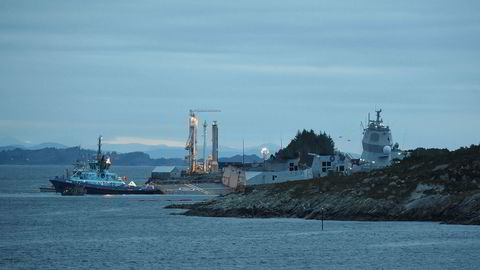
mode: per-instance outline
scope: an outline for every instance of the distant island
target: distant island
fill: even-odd
[[[48,147],[40,149],[27,149],[10,147],[0,150],[0,164],[7,165],[70,165],[74,163],[78,160],[87,160],[96,154],[96,151],[78,147],[60,148]],[[105,153],[111,158],[113,165],[128,166],[182,166],[186,164],[183,158],[152,158],[147,154],[142,152],[118,153],[114,151]],[[220,162],[241,162],[243,158],[240,154],[232,157],[220,158]],[[250,163],[262,161],[257,155],[245,155],[245,161]]]
[[[58,149],[51,147],[32,150],[18,148],[0,151],[0,164],[21,165],[67,165],[72,164],[78,160],[88,160],[97,153],[93,150],[83,149],[79,147],[74,147]],[[152,159],[149,155],[142,152],[121,153],[113,152],[108,152],[107,154],[115,165],[128,165],[130,166],[145,165],[157,166],[162,165],[183,165],[184,163],[183,159],[177,158],[171,158],[167,159],[163,158],[157,159]]]

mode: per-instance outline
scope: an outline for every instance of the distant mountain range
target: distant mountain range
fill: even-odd
[[[148,154],[153,158],[184,158],[187,152],[183,147],[173,147],[165,145],[154,145],[132,144],[103,144],[103,148],[107,151],[115,151],[121,153],[126,153],[136,151],[141,151]],[[263,144],[258,146],[248,147],[245,148],[245,155],[260,155],[260,150],[264,147],[268,148],[271,154],[279,150],[279,146],[274,144]],[[219,146],[219,157],[231,157],[237,155],[242,155],[243,150],[226,146]],[[199,149],[198,150],[199,158],[203,158],[203,148],[201,144],[198,144]],[[206,154],[207,156],[211,154],[211,144],[206,149]],[[91,147],[93,150],[94,148],[92,145]]]
[[[59,143],[49,142],[38,144],[26,144],[12,138],[6,138],[4,137],[0,139],[0,144],[7,142],[15,143],[10,145],[0,146],[0,164],[70,164],[79,158],[84,159],[90,157],[96,153],[96,145],[87,146],[86,149],[79,147],[69,147]],[[184,159],[187,152],[183,147],[172,147],[165,145],[123,144],[111,144],[103,143],[102,150],[109,152],[116,165],[185,165]],[[280,149],[279,145],[267,143],[261,145],[245,148],[245,162],[250,163],[263,161],[260,151],[265,146],[272,155]],[[219,161],[224,162],[243,162],[242,149],[240,149],[224,146],[219,146]],[[203,149],[199,144],[198,159],[202,160]],[[207,147],[206,154],[211,155],[211,147]],[[359,154],[349,153],[358,158]]]
[[[70,164],[74,162],[78,159],[85,159],[90,157],[95,154],[96,145],[81,146],[70,147],[59,143],[49,142],[38,144],[33,144],[25,143],[11,137],[2,137],[0,140],[0,151],[0,164]],[[113,144],[103,143],[102,150],[106,152],[110,152],[110,156],[117,165],[184,165],[184,159],[187,152],[183,147],[173,147],[165,145],[123,144]],[[279,150],[279,146],[274,144],[267,143],[261,145],[245,148],[245,162],[260,162],[263,160],[260,156],[261,149],[266,147],[272,155]],[[219,146],[219,161],[226,162],[242,162],[243,158],[242,154],[244,150],[225,146]],[[203,160],[203,152],[202,145],[199,143],[198,159]],[[211,145],[206,148],[206,156],[211,155]]]
[[[156,159],[163,158],[178,158],[183,159],[188,152],[182,147],[173,147],[165,145],[155,145],[133,144],[112,144],[104,143],[101,148],[106,151],[121,153],[142,152],[148,154],[152,158]],[[65,149],[69,147],[62,144],[51,142],[44,143],[33,145],[22,143],[9,137],[8,141],[0,139],[0,145],[6,141],[11,142],[15,142],[15,144],[4,145],[0,147],[0,151],[7,150],[13,150],[17,148],[28,150],[35,150],[47,148]],[[279,146],[274,144],[267,143],[261,145],[245,148],[245,156],[255,155],[260,156],[260,150],[265,146],[269,151],[272,154],[279,150]],[[219,146],[219,158],[229,158],[238,155],[242,155],[243,150],[226,146]],[[203,151],[202,145],[199,144],[198,159],[204,158],[202,157]],[[211,154],[211,146],[207,146],[206,153],[207,156]],[[83,148],[92,149],[96,149],[96,145],[89,145]]]
[[[3,146],[0,146],[0,151],[18,149],[16,148],[27,150],[36,150],[46,148],[50,148],[63,149],[68,148],[67,146],[57,143],[42,143],[40,144],[33,145],[19,144],[15,144]]]
[[[39,149],[26,149],[16,148],[12,150],[6,150],[0,151],[0,164],[25,165],[70,165],[79,160],[88,160],[97,153],[93,150],[83,149],[79,147],[75,147],[59,149],[50,147]],[[120,153],[113,152],[107,154],[111,159],[113,164],[118,165],[127,165],[131,166],[144,165],[156,166],[167,165],[184,165],[184,159],[176,158],[167,159],[163,158],[157,159],[153,159],[147,154],[142,152]]]
[[[35,145],[27,148],[21,145],[17,146],[13,145],[0,148],[0,164],[25,165],[55,165],[53,164],[66,165],[72,164],[77,160],[85,160],[89,159],[96,154],[96,150],[83,149],[79,147],[68,147],[57,144],[46,143],[46,144]],[[184,166],[185,162],[184,158],[153,158],[148,154],[140,151],[125,153],[121,153],[114,151],[105,150],[111,158],[113,163],[117,165],[127,165],[131,166],[144,165],[156,166],[169,165]],[[242,162],[243,158],[242,155],[235,155],[231,157],[221,157],[219,162]],[[245,162],[249,163],[254,162],[260,162],[263,160],[255,154],[245,155]]]
[[[245,155],[244,157],[241,155],[237,155],[227,158],[220,158],[219,162],[232,162],[239,163],[244,161],[246,163],[256,163],[263,162],[263,159],[257,156],[258,155],[251,154],[253,155]]]

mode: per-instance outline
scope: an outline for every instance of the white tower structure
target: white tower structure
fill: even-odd
[[[198,121],[195,114],[193,110],[190,110],[189,125],[189,136],[186,145],[185,149],[189,151],[189,153],[186,157],[189,167],[190,173],[192,173],[196,171],[196,164],[197,142],[197,129]]]
[[[265,165],[265,163],[268,158],[269,153],[270,153],[268,149],[269,148],[263,147],[260,152],[261,152],[261,154],[263,157],[264,163],[264,167]]]

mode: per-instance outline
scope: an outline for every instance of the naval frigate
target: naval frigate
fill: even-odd
[[[361,157],[361,159],[369,163],[371,167],[384,167],[390,165],[394,159],[403,159],[405,155],[404,151],[400,150],[398,143],[393,144],[392,134],[389,126],[383,125],[383,120],[380,115],[382,111],[381,109],[376,112],[376,119],[372,120],[368,119],[368,126],[363,131],[363,137],[362,141],[363,151]]]

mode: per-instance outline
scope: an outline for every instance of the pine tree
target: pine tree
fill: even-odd
[[[312,153],[323,155],[332,155],[334,152],[334,143],[332,138],[324,132],[320,132],[318,135],[312,130],[308,131],[304,129],[302,132],[298,131],[294,139],[289,143],[287,147],[278,151],[275,155],[275,159],[291,159],[300,157],[300,163],[311,165],[313,158],[307,154]]]

